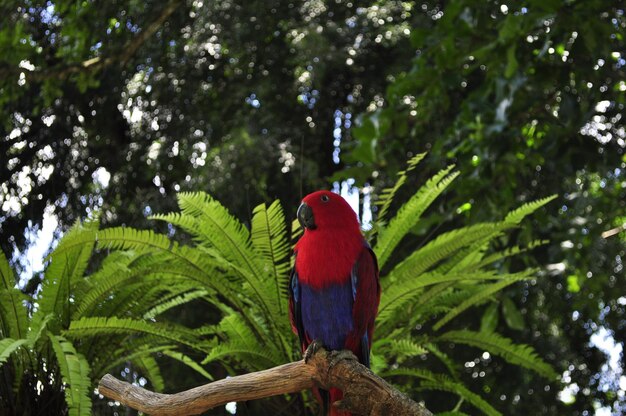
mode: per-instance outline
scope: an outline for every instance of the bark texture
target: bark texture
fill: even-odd
[[[304,360],[286,364],[262,371],[246,374],[217,381],[175,394],[164,394],[152,392],[142,388],[119,380],[108,374],[103,377],[99,384],[99,393],[134,409],[153,415],[195,415],[214,407],[234,401],[247,401],[277,395],[297,392],[314,387],[324,388],[337,387],[344,391],[344,399],[334,404],[339,408],[357,414],[371,416],[396,415],[431,416],[431,412],[402,393],[359,363],[353,355],[347,351],[329,352],[320,348]]]

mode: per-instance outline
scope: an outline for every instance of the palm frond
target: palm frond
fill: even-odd
[[[489,352],[502,358],[511,363],[530,369],[547,378],[555,380],[558,376],[551,366],[542,360],[530,346],[521,344],[513,344],[509,339],[492,332],[488,333],[465,330],[450,331],[438,337],[437,341],[453,342],[473,346]]]
[[[450,173],[455,165],[450,165],[431,178],[420,188],[416,194],[412,197],[400,208],[395,216],[386,227],[379,229],[379,233],[378,240],[374,249],[376,253],[380,267],[384,266],[395,248],[404,237],[417,223],[423,213],[431,204],[459,174],[459,172]]]
[[[77,352],[71,342],[60,336],[48,333],[48,336],[57,360],[65,388],[65,395],[69,410],[69,415],[91,415],[91,410],[90,390],[91,382],[89,376],[90,369],[85,357]]]

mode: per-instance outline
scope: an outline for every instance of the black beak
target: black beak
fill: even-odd
[[[310,206],[309,207],[306,203],[302,203],[299,207],[297,211],[297,216],[298,220],[302,227],[307,229],[314,230],[316,227],[314,220],[313,212]]]

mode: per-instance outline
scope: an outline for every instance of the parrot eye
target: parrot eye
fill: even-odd
[[[327,195],[322,195],[321,197],[321,201],[324,202],[328,202],[329,200],[329,196]]]

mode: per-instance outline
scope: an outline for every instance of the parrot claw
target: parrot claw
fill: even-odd
[[[329,365],[328,369],[330,370],[331,369],[341,361],[346,360],[355,360],[356,358],[352,352],[348,350],[339,350],[337,351],[332,351],[330,356]]]
[[[303,357],[305,363],[309,363],[308,362],[318,350],[322,348],[323,346],[320,341],[316,340],[313,340],[304,352]]]

